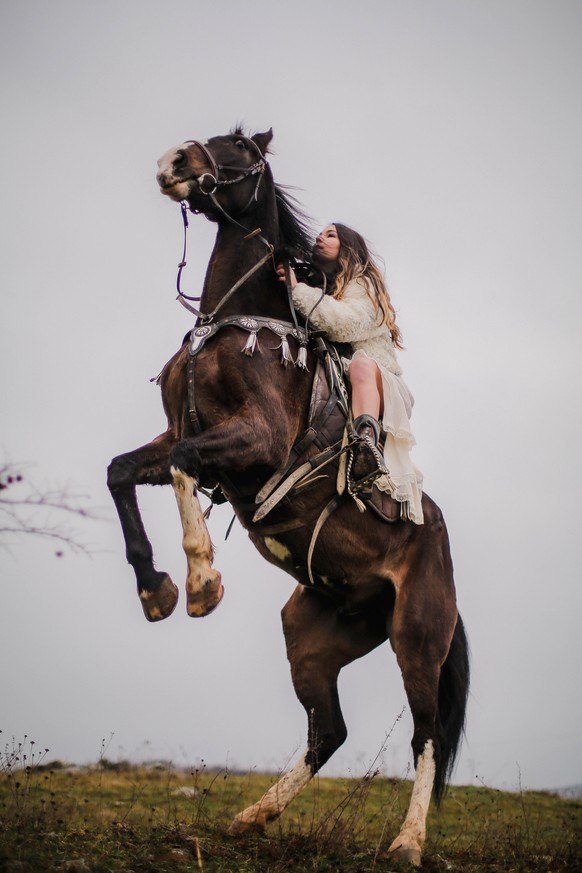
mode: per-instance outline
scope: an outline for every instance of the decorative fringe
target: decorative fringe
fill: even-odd
[[[296,366],[303,370],[307,370],[307,348],[305,344],[301,344],[298,353],[296,362]]]
[[[353,493],[351,493],[351,495],[355,502],[360,512],[362,513],[366,511],[366,507],[362,500]]]
[[[285,367],[289,363],[294,363],[290,350],[289,345],[288,339],[284,336],[281,341],[281,362]]]
[[[248,356],[252,356],[257,348],[258,347],[260,352],[260,347],[258,343],[257,334],[255,331],[249,333],[247,341],[245,345],[241,350],[244,354]]]
[[[281,362],[285,367],[290,363],[299,368],[307,371],[307,346],[305,342],[300,343],[296,361],[294,360],[291,352],[287,335],[285,334],[284,327],[273,321],[267,326],[280,337],[281,341],[279,348],[281,351]],[[248,331],[248,337],[244,346],[242,347],[241,352],[248,356],[252,356],[256,350],[261,351],[257,336],[257,332],[254,328],[261,329],[256,320],[244,317],[240,319],[239,326]]]

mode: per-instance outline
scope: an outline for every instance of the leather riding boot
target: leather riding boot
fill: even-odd
[[[380,434],[380,426],[378,421],[370,415],[366,414],[362,414],[355,419],[354,424],[354,430],[359,437],[368,438],[374,446],[378,446]]]
[[[370,488],[373,481],[387,472],[382,455],[378,447],[380,435],[380,423],[370,415],[364,414],[357,417],[354,422],[354,430],[360,445],[355,449],[352,471],[352,478],[354,482],[364,481]]]

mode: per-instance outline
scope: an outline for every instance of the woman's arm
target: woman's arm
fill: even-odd
[[[339,300],[329,295],[322,296],[322,290],[298,282],[292,290],[293,301],[298,310],[305,316],[309,316],[310,323],[315,329],[323,330],[333,342],[351,342],[360,341],[376,334],[380,327],[380,317],[374,310],[373,304],[359,280],[354,280],[347,287],[343,297]]]

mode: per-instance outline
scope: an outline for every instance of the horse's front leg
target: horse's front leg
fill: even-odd
[[[183,547],[187,560],[187,578],[186,585],[188,614],[193,617],[202,617],[210,613],[220,602],[224,593],[220,572],[212,567],[214,552],[210,537],[196,492],[198,479],[172,464],[171,470],[172,480],[183,528]]]
[[[227,425],[210,429],[199,436],[181,441],[173,448],[170,456],[172,480],[183,527],[183,546],[187,560],[187,606],[188,614],[195,617],[205,616],[221,602],[224,591],[219,571],[212,567],[214,551],[196,492],[201,473],[205,470],[210,470],[214,473],[221,469],[231,472],[243,471],[256,464],[273,465],[273,457],[268,448],[271,438],[270,431],[258,420],[253,428],[248,421],[232,418]]]
[[[126,546],[126,556],[136,575],[138,592],[146,618],[152,622],[166,618],[174,611],[178,598],[178,590],[167,573],[154,569],[153,552],[140,515],[136,494],[136,484],[169,484],[169,452],[176,439],[169,430],[141,448],[114,458],[108,468],[107,482],[118,513]]]

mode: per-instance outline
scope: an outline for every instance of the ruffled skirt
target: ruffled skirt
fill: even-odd
[[[386,435],[384,451],[384,458],[388,473],[376,480],[375,485],[382,491],[387,492],[401,504],[401,517],[417,524],[423,524],[422,497],[423,475],[410,458],[410,451],[416,443],[410,424],[410,419],[414,402],[413,396],[402,378],[392,373],[376,361],[382,377],[383,391],[383,414],[381,423]],[[352,359],[363,355],[369,357],[362,349],[355,351]]]

